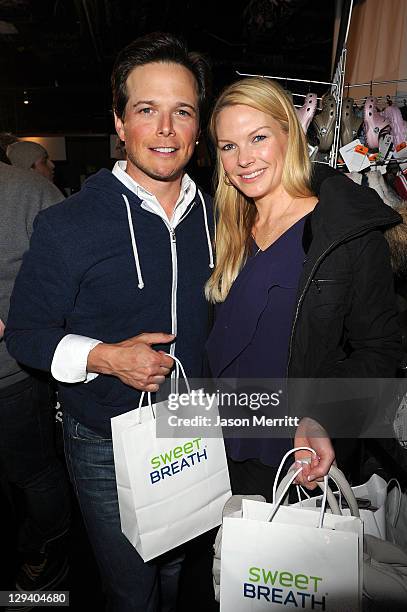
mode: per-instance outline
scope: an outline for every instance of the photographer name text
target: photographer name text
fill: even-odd
[[[283,428],[292,427],[297,427],[300,421],[299,417],[288,416],[277,418],[262,416],[254,414],[247,418],[222,418],[218,415],[214,418],[202,415],[197,415],[190,418],[180,417],[174,414],[168,417],[168,425],[172,427],[261,427],[279,427]]]

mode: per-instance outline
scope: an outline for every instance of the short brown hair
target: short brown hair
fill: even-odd
[[[205,110],[210,86],[210,69],[208,60],[201,54],[194,52],[189,52],[185,42],[181,39],[169,33],[154,32],[138,38],[124,48],[119,54],[114,65],[111,80],[113,99],[113,110],[120,119],[124,119],[125,111],[128,100],[127,79],[132,70],[136,67],[155,62],[164,63],[174,63],[182,65],[192,73],[197,83],[199,108],[201,117]]]

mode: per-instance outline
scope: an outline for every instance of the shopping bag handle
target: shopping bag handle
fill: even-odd
[[[332,502],[331,508],[335,507],[335,509],[339,508],[334,495],[328,486],[328,477],[332,479],[335,483],[347,502],[353,516],[359,517],[360,515],[359,510],[355,496],[343,472],[336,466],[332,464],[327,476],[324,477],[324,482],[317,482],[318,486],[329,496]],[[298,450],[307,450],[316,456],[315,450],[309,447],[298,447],[289,450],[284,456],[278,468],[273,487],[273,504],[276,504],[276,494],[278,482],[282,469],[287,458]],[[302,467],[294,472],[295,475],[290,479],[292,483],[302,469]],[[285,491],[281,497],[283,500],[291,483],[285,485]],[[324,497],[322,503],[322,507],[324,507]],[[277,505],[280,505],[281,501],[279,501]]]
[[[165,352],[165,355],[169,356],[175,361],[176,367],[176,378],[179,379],[179,371],[180,369],[183,376],[188,395],[192,394],[191,393],[189,382],[186,375],[184,368],[180,360],[175,356]],[[156,416],[155,411],[152,402],[152,396],[151,392],[142,391],[141,395],[139,400],[138,409],[142,407],[145,395],[147,395],[148,405],[150,408],[154,419]],[[137,424],[140,424],[141,420],[141,411],[139,410],[138,415],[138,420]]]
[[[331,465],[325,482],[317,482],[318,485],[327,496],[327,503],[333,514],[340,515],[342,514],[342,510],[340,504],[329,486],[327,482],[329,477],[336,484],[339,494],[343,496],[347,502],[352,516],[360,517],[360,514],[356,498],[352,489],[342,471],[336,465]],[[290,470],[282,480],[277,490],[276,495],[278,497],[285,497],[290,485],[296,476],[293,477]],[[297,474],[298,470],[294,472]]]
[[[277,489],[276,496],[278,498],[280,497],[283,491],[285,491],[284,497],[282,503],[287,504],[289,503],[286,499],[286,493],[289,487],[292,482],[292,474],[291,476],[292,469],[283,477]],[[341,515],[342,513],[340,505],[333,492],[329,486],[327,488],[327,504],[331,510],[332,513],[336,515]],[[324,490],[323,483],[317,482],[321,489]],[[303,491],[309,499],[311,497]],[[299,495],[299,502],[303,501],[302,500]],[[302,486],[296,488],[300,488],[302,491]]]
[[[266,519],[266,523],[272,521],[287,493],[289,488],[299,473],[303,470],[303,466],[301,466],[290,474],[290,471],[287,475],[286,481],[282,487],[282,491],[277,498],[277,490],[279,478],[285,462],[289,456],[299,450],[307,450],[316,456],[317,454],[314,449],[304,446],[291,449],[284,454],[277,471],[273,485],[273,506],[271,511]],[[328,479],[325,475],[324,480],[325,485],[318,524],[318,528],[322,527],[324,513],[325,513],[328,490]]]
[[[188,395],[190,395],[191,392],[189,382],[187,377],[183,366],[181,362],[175,355],[171,355],[170,353],[166,353],[164,354],[170,357],[175,361],[176,367],[175,371],[176,373],[176,377],[178,380],[179,376],[179,371],[180,369],[186,386]]]
[[[342,471],[334,465],[331,465],[328,475],[324,476],[323,483],[317,483],[323,491],[323,494],[319,519],[318,527],[322,527],[328,497],[329,495],[330,504],[332,511],[337,514],[342,514],[338,504],[328,484],[328,476],[333,480],[348,503],[352,516],[360,517],[359,510],[355,496],[351,488]],[[282,490],[277,499],[277,489],[278,483],[282,469],[287,458],[298,450],[307,450],[316,455],[315,450],[309,447],[298,447],[289,450],[284,456],[278,468],[273,486],[273,509],[268,519],[270,521],[272,520],[287,493],[289,488],[297,476],[302,471],[302,467],[293,471],[292,475],[288,475],[287,480],[281,488]]]
[[[352,516],[356,517],[360,517],[360,514],[357,501],[353,491],[344,474],[338,467],[332,464],[329,471],[328,475],[335,483],[337,487],[339,492],[343,495],[349,507]],[[322,483],[318,483],[322,489]]]
[[[136,423],[139,424],[141,423],[141,412],[140,408],[142,407],[144,399],[144,396],[147,395],[147,397],[148,405],[151,411],[154,420],[156,416],[155,412],[154,407],[152,404],[152,394],[149,392],[142,391],[140,397],[138,406],[138,410],[136,414]]]
[[[399,517],[401,507],[402,493],[400,482],[399,483],[398,479],[393,477],[387,483],[387,491],[389,487],[393,482],[394,482],[398,491],[398,497],[396,511],[394,515],[393,521],[391,521],[392,528],[393,527],[395,527]]]
[[[273,490],[272,503],[276,505],[276,495],[281,472],[287,458],[298,450],[306,450],[310,451],[313,455],[318,456],[315,450],[309,447],[304,446],[294,448],[287,451],[283,457],[277,470],[273,485]],[[290,478],[290,482],[285,484],[284,498],[287,491],[289,487],[296,477],[302,470],[302,466],[295,471],[294,477]]]

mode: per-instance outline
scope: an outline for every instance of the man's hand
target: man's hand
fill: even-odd
[[[150,347],[155,344],[164,344],[172,342],[176,336],[171,334],[161,333],[144,333],[115,344],[100,343],[91,350],[88,356],[87,371],[111,375],[119,378],[123,383],[141,391],[156,392],[172,368],[174,361],[162,351],[156,351]]]
[[[306,417],[300,421],[296,431],[294,443],[295,448],[306,446],[315,450],[318,455],[312,455],[311,463],[295,463],[295,468],[302,466],[303,470],[297,477],[295,482],[304,486],[311,490],[316,488],[316,480],[321,480],[328,472],[332,463],[334,462],[335,455],[331,441],[327,432],[316,420]],[[295,453],[296,462],[306,459],[310,460],[310,452],[302,450]]]
[[[0,321],[0,339],[2,339],[4,335],[5,327],[5,325],[1,318]]]

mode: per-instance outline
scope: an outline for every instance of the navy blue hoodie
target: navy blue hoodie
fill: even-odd
[[[160,217],[141,207],[141,200],[108,170],[102,170],[89,179],[79,193],[39,214],[34,222],[34,232],[14,288],[6,332],[7,348],[16,360],[30,367],[50,371],[54,352],[61,339],[67,334],[77,334],[112,343],[146,332],[176,332],[175,353],[184,365],[187,375],[198,378],[201,374],[202,353],[208,330],[208,307],[204,294],[204,285],[211,272],[211,256],[210,237],[213,232],[213,217],[210,197],[200,197],[199,191],[173,232]],[[110,418],[137,407],[140,393],[112,376],[100,375],[89,383],[59,384],[59,396],[63,409],[83,424],[103,435],[110,434]],[[129,221],[126,201],[132,217]],[[132,227],[134,231],[134,244],[131,239]]]

